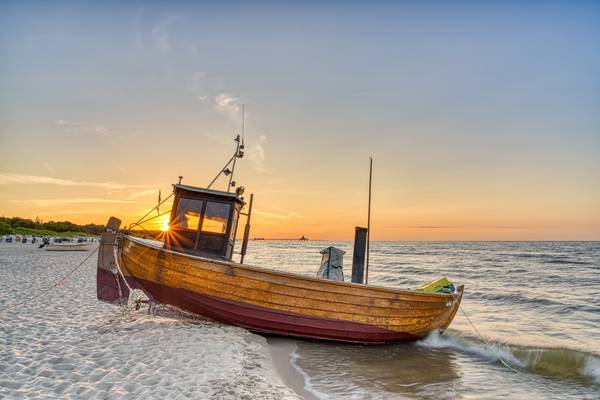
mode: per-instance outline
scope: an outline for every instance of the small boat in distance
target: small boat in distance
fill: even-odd
[[[181,184],[181,176],[179,183],[173,185],[173,201],[168,228],[162,241],[143,239],[134,236],[127,230],[120,230],[121,221],[114,217],[110,218],[102,234],[97,267],[97,299],[113,304],[128,304],[131,289],[141,290],[152,303],[171,305],[192,313],[232,325],[243,327],[255,332],[327,340],[361,343],[378,343],[419,340],[434,331],[444,331],[450,324],[458,309],[463,293],[463,285],[449,292],[434,292],[422,290],[405,290],[305,276],[242,264],[248,245],[253,194],[247,204],[243,197],[244,187],[239,187],[233,192],[210,189],[212,183],[205,188]],[[236,234],[240,216],[246,216],[246,224],[240,254],[240,262],[233,261]],[[243,156],[243,146],[238,135],[236,152],[230,162]],[[234,174],[227,163],[221,173],[228,171],[225,176]]]
[[[58,243],[50,243],[43,246],[47,251],[87,251],[91,250],[91,244],[83,242],[84,243],[63,242]]]

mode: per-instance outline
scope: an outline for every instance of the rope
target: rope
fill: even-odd
[[[113,251],[114,257],[116,264],[118,273],[129,290],[131,296],[133,294],[133,290],[134,290],[128,283],[126,279],[121,270],[119,259],[117,251],[117,246],[114,246]],[[128,298],[126,303],[125,304],[121,304],[124,312],[128,311],[129,309],[129,298]],[[119,279],[117,278],[117,282],[119,291],[119,295],[122,300],[123,298],[122,291]]]
[[[80,267],[84,265],[87,260],[98,251],[99,247],[93,251],[79,264],[67,274],[56,282],[41,292],[22,301],[18,302],[15,306],[19,306],[29,302],[39,297],[48,293],[53,289],[57,287],[77,272]]]
[[[515,369],[508,364],[500,355],[496,350],[494,346],[486,339],[483,336],[468,315],[461,302],[459,305],[459,308],[471,326],[477,334],[482,341],[492,350],[502,364],[510,370],[515,373],[520,374],[520,372]],[[456,302],[460,301],[456,297],[454,293],[451,293]]]
[[[165,215],[171,212],[171,210],[169,210],[162,213],[160,213],[157,215],[144,220],[138,223],[132,224],[133,225],[139,225],[140,227],[145,223],[152,220],[164,215]]]

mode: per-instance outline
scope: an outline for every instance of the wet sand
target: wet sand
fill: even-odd
[[[304,399],[309,400],[319,400],[319,397],[315,396],[311,391],[307,390],[306,384],[306,380],[309,379],[302,370],[300,370],[293,364],[292,357],[297,348],[296,340],[273,336],[267,338],[266,341],[273,365],[274,369],[283,383]]]

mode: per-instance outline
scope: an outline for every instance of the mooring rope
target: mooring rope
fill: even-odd
[[[130,286],[121,270],[118,253],[117,246],[113,246],[113,253],[116,265],[117,271],[119,275],[129,290],[131,296],[135,290]],[[120,299],[124,298],[121,287],[120,282],[118,278],[116,279],[118,287]],[[121,303],[124,312],[129,311],[129,296],[125,304]]]
[[[82,261],[73,269],[68,273],[56,282],[41,292],[17,303],[15,306],[22,305],[31,301],[46,294],[64,282],[70,277],[74,275],[84,264],[88,259],[98,251],[99,247],[98,247],[93,251]]]
[[[492,350],[502,364],[510,370],[515,373],[520,374],[520,372],[515,369],[508,364],[496,350],[492,343],[485,339],[468,315],[461,302],[457,299],[455,294],[451,293],[455,301],[459,302],[459,308],[471,326],[483,342],[485,344]]]

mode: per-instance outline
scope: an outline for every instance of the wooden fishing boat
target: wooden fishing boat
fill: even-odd
[[[183,310],[229,324],[247,328],[251,331],[308,338],[363,343],[379,343],[417,340],[434,331],[444,331],[450,324],[458,309],[463,293],[463,286],[459,286],[454,293],[444,293],[404,290],[297,275],[243,264],[250,227],[247,221],[239,263],[232,260],[238,221],[241,215],[251,216],[252,195],[248,212],[244,214],[243,190],[230,193],[179,184],[174,185],[174,197],[168,232],[164,241],[141,239],[119,229],[120,221],[112,216],[103,233],[99,251],[97,277],[97,295],[100,300],[115,304],[125,304],[130,294],[129,288],[142,290],[151,302],[175,306]]]

